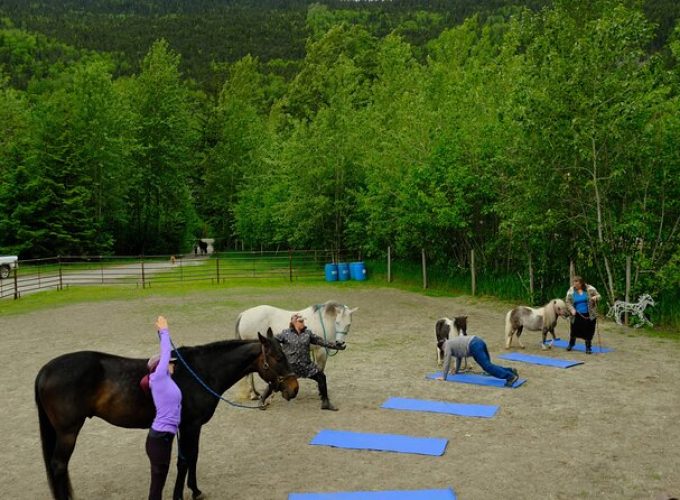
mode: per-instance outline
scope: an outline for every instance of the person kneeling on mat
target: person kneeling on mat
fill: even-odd
[[[454,356],[456,360],[455,373],[459,372],[462,359],[468,356],[472,356],[475,361],[481,366],[483,370],[494,377],[506,380],[505,386],[510,387],[519,379],[517,370],[513,368],[507,368],[492,363],[489,354],[486,343],[480,337],[474,336],[459,336],[448,340],[443,344],[444,357],[442,375],[436,380],[445,380],[449,373],[451,360]]]
[[[295,375],[299,377],[312,379],[316,381],[322,402],[321,409],[326,410],[337,411],[337,408],[329,401],[326,376],[310,358],[310,343],[331,349],[344,350],[347,345],[336,343],[327,342],[322,338],[316,335],[305,326],[303,317],[296,313],[291,316],[289,328],[276,335],[275,338],[282,344],[282,348]],[[270,392],[269,388],[262,399],[264,403]]]

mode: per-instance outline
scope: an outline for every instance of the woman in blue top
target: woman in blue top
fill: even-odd
[[[575,276],[573,280],[573,286],[568,290],[565,301],[572,314],[569,345],[566,350],[571,351],[575,344],[576,338],[581,338],[585,340],[587,354],[592,354],[592,339],[595,332],[597,317],[596,306],[601,297],[597,290],[593,286],[586,284],[583,278],[579,276]]]
[[[148,500],[160,500],[170,465],[172,444],[180,422],[182,393],[172,378],[174,371],[174,361],[171,357],[172,346],[170,339],[167,320],[160,315],[156,321],[156,325],[160,342],[160,354],[151,358],[148,363],[148,368],[150,373],[149,384],[156,411],[155,417],[148,434],[146,442],[146,450],[151,466],[151,480]]]

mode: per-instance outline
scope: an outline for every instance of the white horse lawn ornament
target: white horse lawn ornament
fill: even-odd
[[[236,324],[236,339],[257,339],[257,332],[265,332],[270,327],[275,335],[290,327],[290,317],[297,312],[305,319],[305,325],[315,334],[330,342],[334,341],[343,345],[350,330],[352,319],[352,314],[359,308],[350,308],[343,304],[333,301],[328,301],[322,304],[312,305],[302,310],[296,311],[286,310],[267,305],[261,305],[246,310],[239,314]],[[257,398],[253,377],[250,375],[239,381],[241,397],[255,399]],[[314,360],[321,370],[324,370],[329,352],[325,347],[312,345],[311,350]],[[332,355],[338,351],[332,351]]]
[[[653,324],[644,316],[644,311],[648,305],[654,306],[655,302],[649,294],[644,294],[639,298],[637,303],[631,303],[619,300],[618,299],[609,310],[607,314],[608,317],[613,317],[618,325],[623,325],[623,318],[626,313],[636,316],[639,320],[634,326],[638,328],[644,325],[653,326]]]
[[[512,342],[513,334],[517,338],[520,348],[526,347],[521,342],[520,337],[524,328],[531,331],[536,331],[540,330],[542,333],[542,341],[541,345],[544,350],[552,347],[552,342],[556,339],[554,330],[560,316],[566,318],[571,315],[565,302],[561,299],[553,299],[542,307],[538,308],[532,308],[524,306],[519,306],[511,310],[506,314],[505,329],[505,333],[506,339],[505,348],[509,349]],[[549,345],[546,346],[546,339],[548,331],[553,335]]]

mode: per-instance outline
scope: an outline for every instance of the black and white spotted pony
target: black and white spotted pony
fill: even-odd
[[[646,325],[653,326],[653,324],[644,316],[644,311],[648,305],[654,306],[655,302],[649,294],[644,294],[638,298],[638,303],[631,303],[620,300],[616,301],[607,314],[608,317],[614,318],[617,324],[622,325],[624,316],[627,313],[638,318],[638,320],[634,326],[636,328]]]
[[[455,329],[457,336],[467,335],[467,320],[468,316],[457,316],[452,320],[447,317],[440,318],[435,325],[435,330],[437,345],[437,360],[438,366],[442,365],[444,353],[443,348],[445,341],[449,339],[451,333]],[[465,360],[465,368],[467,368],[467,357]]]

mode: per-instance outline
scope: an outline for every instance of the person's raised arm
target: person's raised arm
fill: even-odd
[[[447,342],[445,342],[443,347],[445,352],[442,369],[442,375],[437,379],[442,380],[446,380],[450,369],[451,360],[452,354],[451,349]]]
[[[168,370],[167,368],[170,361],[172,347],[169,332],[167,319],[159,315],[155,323],[160,341],[160,358],[156,370],[156,377],[163,376],[168,374]]]

